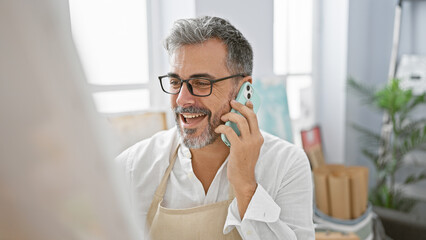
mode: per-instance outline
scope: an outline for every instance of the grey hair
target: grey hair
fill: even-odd
[[[247,76],[251,76],[253,67],[253,52],[250,44],[240,31],[235,28],[230,22],[224,19],[217,17],[204,16],[204,17],[176,20],[170,34],[165,41],[165,47],[171,57],[178,48],[179,48],[185,45],[198,44],[202,43],[210,39],[216,38],[221,40],[227,46],[227,55],[226,64],[229,71],[233,74],[243,73]]]

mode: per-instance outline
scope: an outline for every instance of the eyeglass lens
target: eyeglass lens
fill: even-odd
[[[211,91],[211,83],[209,80],[203,79],[189,79],[188,82],[192,91],[193,94],[201,96],[205,95],[209,95]],[[161,79],[161,83],[165,91],[169,93],[174,94],[178,93],[180,91],[181,85],[182,83],[180,79],[172,77],[165,77]]]

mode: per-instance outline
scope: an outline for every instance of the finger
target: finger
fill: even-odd
[[[216,133],[221,134],[225,134],[225,135],[230,143],[231,143],[231,146],[236,146],[233,144],[237,144],[241,141],[240,140],[238,136],[234,130],[230,127],[222,124],[223,125],[219,125],[215,130]]]
[[[248,108],[253,110],[254,106],[252,102],[249,100],[247,100],[246,105]]]
[[[258,125],[258,122],[257,117],[253,110],[246,106],[234,100],[232,100],[231,103],[231,107],[238,111],[247,119],[251,133],[258,132],[256,133],[260,133]],[[251,102],[248,104],[252,104]]]
[[[230,121],[236,123],[238,128],[240,132],[242,137],[247,136],[250,134],[250,130],[248,122],[246,118],[239,114],[232,112],[228,112],[230,113],[224,114],[221,118],[221,120],[224,122]]]

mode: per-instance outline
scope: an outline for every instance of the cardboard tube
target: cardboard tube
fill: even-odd
[[[335,171],[330,174],[328,178],[328,184],[330,195],[330,202],[331,216],[341,219],[351,219],[351,214],[350,191],[350,179],[348,175],[345,171]]]
[[[360,204],[361,215],[366,210],[368,203],[368,173],[369,171],[367,167],[359,166],[351,166],[349,168],[352,173],[356,175],[357,176],[353,176],[356,178],[357,183],[356,183],[352,181],[356,186],[359,195],[360,196],[356,198],[360,201],[359,206]]]
[[[363,205],[364,203],[364,198],[365,194],[363,184],[364,186],[364,175],[361,169],[354,167],[349,167],[348,166],[347,171],[350,176],[350,184],[351,206],[351,218],[353,219],[357,218],[363,214],[364,210],[365,210]]]
[[[329,200],[329,194],[328,189],[327,176],[329,173],[328,169],[322,167],[318,167],[313,170],[315,189],[315,198],[317,207],[324,213],[328,215],[330,215]]]

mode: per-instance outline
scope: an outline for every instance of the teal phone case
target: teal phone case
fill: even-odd
[[[237,101],[244,105],[246,104],[247,100],[250,100],[253,104],[253,110],[256,114],[261,104],[261,100],[259,96],[254,89],[252,85],[248,82],[247,82],[242,85],[236,98],[236,102]],[[234,129],[238,136],[242,135],[241,134],[238,128],[236,123],[229,121],[228,121],[224,124]],[[227,138],[225,134],[221,134],[222,141],[230,148],[231,144]],[[242,114],[234,109],[231,109],[231,112],[237,113],[241,115],[243,115]]]

